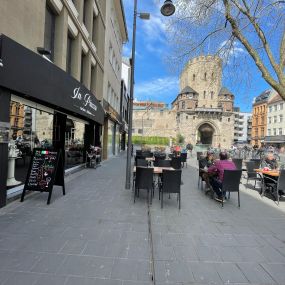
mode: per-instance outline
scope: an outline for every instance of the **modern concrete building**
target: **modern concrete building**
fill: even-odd
[[[271,94],[270,98],[268,101],[268,105],[267,112],[268,110],[267,119],[267,133],[265,139],[265,144],[267,144],[279,147],[284,146],[285,144],[285,103],[281,96],[274,91],[272,91]]]
[[[104,122],[104,111],[101,104],[103,97],[106,20],[106,1],[100,0],[32,0],[26,1],[10,0],[0,2],[0,57],[1,61],[0,72],[0,118],[1,124],[10,129],[10,141],[14,138],[13,134],[22,134],[24,142],[31,141],[37,136],[43,146],[51,146],[62,151],[66,168],[76,167],[85,160],[85,151],[90,145],[101,145],[102,129]],[[8,157],[8,145],[0,143],[0,206],[5,205],[7,192],[6,185]],[[16,180],[24,183],[29,163],[19,171],[16,165],[15,174]],[[9,112],[11,106],[23,106],[24,118],[15,122],[16,117],[13,110]],[[29,161],[30,157],[25,157],[25,162]]]
[[[120,131],[120,140],[121,150],[125,150],[126,148],[126,142],[127,144],[126,138],[128,130],[129,118],[129,104],[130,94],[131,72],[131,60],[128,58],[123,58],[122,65],[122,71],[121,88],[120,109],[121,124]]]
[[[250,140],[248,137],[248,123],[250,116],[251,118],[251,113],[241,112],[239,107],[235,107],[234,110],[235,114],[234,127],[234,142],[238,144],[246,144],[250,142]]]
[[[122,52],[123,44],[128,40],[128,36],[122,0],[110,0],[108,1],[104,1],[106,4],[106,24],[105,51],[104,74],[104,88],[103,105],[106,115],[104,125],[103,152],[103,157],[106,158],[116,154],[120,151],[120,128],[121,124],[120,115],[121,81],[122,57]]]
[[[264,144],[264,140],[266,135],[267,127],[267,107],[268,102],[271,92],[271,90],[267,90],[263,92],[260,95],[254,99],[253,104],[252,125],[252,132],[251,143],[253,146],[255,145],[259,147],[263,144]]]

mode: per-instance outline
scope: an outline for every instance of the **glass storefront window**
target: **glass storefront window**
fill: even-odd
[[[53,116],[53,114],[33,108],[17,101],[11,101],[10,106],[10,128],[9,137],[8,172],[7,187],[14,187],[24,183],[25,181],[32,153],[35,147],[40,147],[47,148],[52,146]]]
[[[85,124],[82,122],[77,121],[73,119],[67,118],[66,124],[65,141],[65,166],[66,168],[70,168],[83,163],[84,161],[84,140]]]
[[[114,129],[114,124],[113,122],[109,120],[108,123],[108,157],[112,156],[113,154],[114,156],[114,143],[115,139],[114,134],[115,136]]]

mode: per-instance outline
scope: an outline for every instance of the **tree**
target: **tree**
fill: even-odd
[[[285,99],[285,75],[284,71],[285,65],[285,1],[255,0],[177,0],[177,12],[169,27],[170,36],[175,44],[175,55],[172,59],[182,59],[191,56],[195,56],[206,50],[210,46],[215,53],[223,58],[228,58],[234,54],[240,52],[246,53],[256,65],[265,81]]]
[[[185,139],[180,133],[178,135],[177,133],[177,137],[176,140],[177,144],[183,144],[185,140]]]

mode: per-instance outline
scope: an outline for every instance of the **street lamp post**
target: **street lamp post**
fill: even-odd
[[[132,50],[132,54],[131,75],[130,96],[129,107],[129,111],[128,138],[127,160],[126,167],[126,180],[125,187],[126,189],[130,189],[131,185],[131,161],[132,141],[132,128],[133,106],[134,85],[135,57],[136,35],[136,20],[138,15],[141,19],[147,20],[151,17],[149,13],[138,13],[137,10],[137,0],[134,0],[134,4],[133,25]],[[175,7],[172,2],[171,0],[165,0],[165,1],[162,7],[161,6],[161,11],[162,15],[167,16],[171,16],[175,11]]]
[[[128,146],[127,153],[126,174],[126,180],[125,187],[126,189],[130,189],[131,185],[131,162],[132,140],[132,127],[133,107],[134,83],[135,65],[135,61],[136,39],[136,24],[137,16],[138,16],[142,19],[147,20],[151,17],[149,13],[138,13],[137,10],[137,0],[134,0],[134,7],[133,22],[133,26],[132,47],[132,52],[131,59],[132,57],[131,74],[130,94],[129,109],[129,114],[128,135]]]

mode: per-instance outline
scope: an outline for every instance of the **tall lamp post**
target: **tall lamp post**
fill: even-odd
[[[136,37],[136,24],[137,16],[144,20],[148,20],[150,18],[150,14],[148,13],[138,13],[137,10],[137,0],[134,0],[134,4],[133,25],[132,50],[131,75],[130,98],[129,105],[129,111],[128,138],[127,160],[126,167],[126,177],[125,188],[130,190],[131,186],[131,162],[132,142],[132,128],[133,106],[134,89],[135,59]],[[161,8],[161,11],[162,15],[167,16],[171,16],[175,11],[175,7],[172,2],[171,0],[166,0]]]

